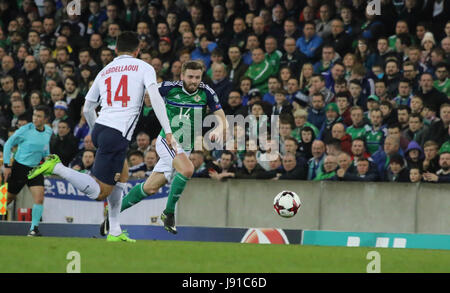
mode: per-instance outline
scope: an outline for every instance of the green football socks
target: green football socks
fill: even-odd
[[[179,199],[180,196],[185,188],[186,184],[189,179],[183,175],[177,172],[172,182],[168,197],[166,208],[164,212],[165,214],[174,213],[176,204]]]
[[[132,188],[126,196],[122,198],[121,212],[130,207],[138,203],[144,198],[149,195],[144,192],[143,187],[143,186],[145,182],[142,183],[137,185]]]

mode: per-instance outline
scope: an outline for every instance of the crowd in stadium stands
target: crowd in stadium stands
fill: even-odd
[[[235,144],[223,151],[194,150],[189,156],[195,167],[195,177],[207,177],[219,180],[230,178],[414,182],[450,182],[450,20],[450,0],[381,0],[381,15],[370,15],[366,10],[367,0],[166,0],[155,1],[141,0],[80,0],[79,13],[66,13],[67,0],[0,0],[0,111],[0,136],[2,145],[15,130],[31,121],[33,108],[44,103],[53,109],[49,123],[54,131],[49,150],[59,155],[64,164],[88,173],[95,157],[95,150],[82,109],[85,95],[98,72],[115,58],[115,38],[124,30],[138,32],[141,50],[138,57],[154,66],[159,80],[180,80],[181,66],[186,60],[202,60],[207,68],[204,79],[216,92],[226,115],[253,115],[258,119],[264,115],[279,115],[279,137],[272,137],[261,147],[261,142],[252,140],[248,130],[235,126],[233,130],[237,137],[246,137],[246,150],[237,149]],[[158,159],[154,146],[160,127],[150,103],[150,98],[146,97],[128,156],[131,177],[144,178],[150,175]],[[278,144],[280,151],[270,158],[269,151]]]

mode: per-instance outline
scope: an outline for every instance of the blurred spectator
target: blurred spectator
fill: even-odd
[[[356,165],[356,171],[354,172],[348,172],[350,171],[345,172],[345,173],[342,178],[345,181],[367,181],[365,182],[373,181],[377,181],[378,177],[377,172],[370,172],[370,163],[368,159],[364,158],[361,158]],[[339,175],[339,171],[338,169],[338,173]]]
[[[303,32],[303,36],[296,40],[296,44],[297,48],[310,59],[314,59],[316,51],[322,44],[323,40],[316,32],[316,25],[313,21],[308,21],[304,23]]]
[[[385,125],[390,125],[398,123],[397,113],[395,109],[393,107],[392,103],[388,101],[383,101],[382,103],[381,101],[380,107],[381,113],[382,111],[383,120],[382,124]]]
[[[239,84],[239,82],[244,75],[248,68],[248,65],[247,65],[243,62],[241,49],[239,46],[235,45],[230,45],[228,49],[228,57],[230,61],[230,69],[228,73],[228,77],[231,82],[232,82],[233,86],[233,88],[237,88]]]
[[[314,140],[311,149],[312,157],[308,162],[308,173],[307,178],[308,180],[312,180],[316,177],[319,172],[320,168],[323,166],[323,162],[325,157],[325,145],[322,141],[318,140]]]
[[[1,86],[0,97],[0,104],[1,110],[4,114],[8,113],[11,107],[11,96],[14,90],[14,78],[10,75],[5,75],[0,77]]]
[[[152,150],[147,151],[144,156],[144,161],[146,169],[145,172],[145,177],[149,177],[151,174],[153,170],[159,159],[159,158],[155,150],[152,149]]]
[[[356,166],[360,160],[364,158],[369,160],[370,164],[371,163],[373,162],[370,155],[366,150],[366,148],[365,141],[361,138],[357,138],[352,141],[351,146],[351,153],[350,151],[352,161],[354,166]]]
[[[331,130],[332,134],[332,138],[340,141],[341,150],[345,152],[350,154],[351,152],[352,139],[350,135],[345,132],[345,126],[342,122],[338,122],[333,125]]]
[[[242,102],[242,98],[239,90],[231,90],[228,96],[228,100],[226,104],[222,104],[222,106],[226,115],[240,115],[247,116],[248,111],[248,107],[243,105]]]
[[[79,146],[78,144],[79,149],[83,149],[84,147],[84,141],[85,137],[89,134],[89,125],[88,125],[83,113],[81,109],[81,117],[79,120],[78,124],[75,125],[74,130],[74,135],[79,141]]]
[[[205,159],[204,155],[202,151],[193,151],[189,156],[189,158],[192,163],[194,167],[194,172],[193,177],[202,178],[208,178],[208,171],[206,167]]]
[[[407,168],[410,169],[414,167],[417,168],[421,168],[424,157],[424,154],[422,149],[418,143],[414,141],[411,141],[408,146],[407,150],[405,152],[405,157],[407,165]]]
[[[436,142],[440,145],[442,145],[446,140],[447,142],[450,138],[449,130],[450,122],[450,103],[444,103],[440,108],[440,116],[441,120],[437,120],[432,123],[430,127],[430,132],[429,130],[427,137],[426,135],[426,140],[432,140]]]
[[[309,127],[314,131],[314,135],[317,136],[319,133],[319,129],[316,127],[311,123],[307,121],[308,113],[303,109],[300,109],[293,111],[293,114],[295,126],[296,127],[292,130],[291,135],[293,137],[299,142],[302,140],[301,137],[301,132],[304,127]]]
[[[239,171],[233,166],[234,158],[234,154],[229,151],[225,150],[222,154],[219,161],[216,163],[211,164],[208,168],[208,176],[219,181],[228,178],[237,178]],[[254,157],[255,161],[254,163],[251,155],[247,161],[247,165],[253,165],[256,161],[256,156]],[[248,163],[250,159],[250,164]]]
[[[128,171],[130,177],[144,178],[145,177],[145,173],[147,170],[144,160],[144,155],[141,151],[137,150],[133,150],[135,151],[131,151],[128,155],[129,167]]]
[[[143,154],[145,155],[147,151],[151,150],[152,148],[150,142],[150,136],[146,133],[142,131],[138,133],[136,137],[136,145],[134,145],[133,144],[132,149],[139,151]]]
[[[335,87],[339,89],[341,88],[341,87],[336,84],[338,80],[343,80],[345,72],[345,68],[344,64],[339,61],[335,61],[330,65],[330,69],[323,72],[322,73],[325,77],[325,85],[327,89],[328,89],[335,94],[336,94],[340,91],[336,91]],[[346,81],[339,83],[342,84],[342,91],[346,91]]]
[[[221,105],[226,105],[229,94],[232,87],[232,84],[229,79],[225,78],[227,77],[227,72],[225,66],[222,64],[213,64],[212,67],[212,88],[216,93],[219,99]]]
[[[334,46],[336,51],[342,58],[345,54],[350,52],[352,48],[351,45],[352,42],[349,34],[345,32],[345,26],[343,20],[336,18],[331,21],[330,32],[328,36],[324,38],[324,44]]]
[[[338,180],[341,180],[347,171],[352,172],[355,168],[354,164],[352,164],[352,163],[350,155],[344,152],[341,152],[337,157],[337,159],[338,167],[336,171],[336,175]]]
[[[64,95],[68,106],[67,113],[73,121],[79,121],[81,117],[81,110],[84,103],[84,97],[80,94],[80,90],[79,88],[77,79],[72,77],[66,77],[64,81]]]
[[[235,175],[236,179],[259,179],[263,176],[264,176],[265,171],[264,170],[257,162],[256,156],[254,152],[246,152],[244,156],[243,165],[242,167],[238,169]]]
[[[336,53],[334,47],[330,45],[324,45],[321,50],[321,59],[317,62],[314,65],[314,72],[317,74],[321,74],[329,70],[333,67],[334,62],[335,62],[340,58],[339,54]]]
[[[50,143],[50,153],[55,154],[59,156],[63,165],[68,166],[70,162],[74,159],[78,151],[78,140],[74,136],[71,130],[70,124],[66,120],[62,120],[58,122],[58,129],[57,133],[52,136]]]
[[[321,169],[319,169],[320,171],[313,180],[317,181],[326,180],[333,180],[336,175],[336,171],[338,167],[337,160],[336,156],[329,155],[325,157],[323,165]]]
[[[274,178],[276,178],[280,180],[306,180],[307,176],[307,171],[306,165],[303,161],[299,162],[297,160],[295,154],[291,153],[292,152],[288,152],[283,156],[282,163],[283,171],[281,175]]]
[[[450,81],[448,71],[448,65],[444,63],[440,63],[436,65],[436,69],[435,73],[437,78],[438,79],[434,81],[434,87],[439,91],[444,94],[448,97],[450,96]],[[449,43],[450,42],[450,38],[448,38]]]
[[[389,166],[385,172],[384,181],[395,182],[409,182],[409,173],[404,161],[404,159],[401,155],[397,154],[395,154],[390,157],[389,164]]]
[[[384,147],[373,154],[372,158],[377,167],[379,174],[380,178],[385,178],[385,173],[388,167],[390,161],[390,157],[396,154],[401,154],[400,143],[398,137],[392,135],[388,135],[384,142]]]
[[[90,150],[94,152],[96,151],[96,149],[92,141],[91,135],[86,135],[84,138],[83,142],[83,146],[78,152],[75,156],[73,160],[70,162],[69,167],[74,168],[77,164],[81,169],[82,162],[82,158],[84,151],[89,150]]]
[[[346,132],[351,135],[352,141],[353,139],[365,137],[364,136],[366,132],[366,122],[364,119],[364,115],[363,110],[361,107],[357,106],[353,106],[350,111],[351,115],[352,125],[347,128]]]
[[[401,105],[397,106],[397,111],[398,123],[400,126],[400,131],[403,132],[407,131],[407,130],[409,126],[409,116],[411,111],[409,106],[404,105]]]
[[[425,142],[424,147],[424,153],[425,157],[422,163],[421,168],[424,172],[434,173],[438,171],[439,167],[439,157],[438,153],[439,149],[439,145],[435,142],[431,140]]]
[[[410,182],[415,183],[422,182],[423,180],[423,173],[421,169],[419,168],[414,167],[409,170],[409,176]]]
[[[408,146],[409,142],[406,138],[402,133],[400,124],[396,123],[387,126],[387,135],[396,137],[399,141],[401,150],[406,150]]]
[[[26,112],[25,104],[23,100],[20,97],[14,98],[12,94],[11,99],[11,111],[12,109],[11,127],[17,127],[18,118]]]
[[[83,165],[75,165],[71,168],[77,170],[84,173],[88,173],[89,174],[94,163],[95,157],[95,152],[91,150],[84,150],[82,154],[82,160],[81,158],[82,164]]]
[[[307,114],[308,119],[307,121],[312,124],[318,129],[321,129],[326,119],[325,110],[325,106],[324,97],[321,93],[317,93],[312,95],[311,103],[312,105],[308,109],[308,116]]]
[[[282,56],[280,60],[280,68],[287,66],[291,69],[293,76],[298,77],[300,74],[300,70],[305,62],[307,62],[307,56],[296,48],[296,38],[292,37],[286,37],[284,40],[283,48],[285,52]],[[284,23],[290,23],[287,19]]]
[[[428,73],[423,73],[420,78],[419,85],[420,83],[420,88],[417,94],[422,96],[425,105],[433,106],[437,109],[441,108],[441,104],[448,103],[448,98],[442,93],[435,88],[433,83],[434,83],[432,74]]]
[[[59,122],[62,121],[66,121],[69,125],[71,129],[73,126],[73,120],[69,117],[67,113],[68,111],[67,103],[64,101],[56,101],[54,107],[54,118],[52,122],[51,121],[54,134],[57,134],[59,130]]]
[[[370,125],[366,125],[365,128],[366,131],[363,137],[366,143],[368,153],[372,155],[378,150],[383,143],[384,139],[387,134],[387,129],[382,124],[382,113],[380,109],[374,109],[370,111]]]
[[[312,153],[312,144],[315,139],[315,131],[310,126],[306,126],[302,128],[300,132],[301,134],[299,143],[298,150],[299,151],[301,156],[308,160],[313,156]]]
[[[25,57],[24,66],[24,70],[23,68],[22,72],[26,80],[27,89],[25,90],[30,91],[40,89],[41,85],[41,77],[38,66],[37,60],[32,55],[28,55],[30,56]]]
[[[325,105],[326,105],[333,101],[334,95],[330,90],[326,88],[325,83],[325,77],[321,74],[313,74],[311,78],[311,86],[309,89],[309,96],[320,93],[324,97],[324,101]]]
[[[337,106],[336,103],[329,103],[325,108],[325,112],[326,118],[320,129],[318,137],[319,139],[323,140],[324,143],[328,143],[333,137],[332,136],[332,128],[336,123],[341,122],[342,122],[342,118],[339,115],[339,111]]]
[[[439,164],[441,168],[435,174],[428,172],[424,173],[423,176],[424,180],[428,182],[450,183],[450,141],[447,141],[441,148],[439,151]]]
[[[268,78],[268,90],[263,96],[263,101],[264,101],[272,105],[276,104],[275,103],[275,99],[274,94],[275,90],[277,90],[281,88],[281,83],[279,79],[275,76],[272,76]]]
[[[265,58],[263,49],[259,48],[252,49],[252,63],[249,67],[245,74],[247,76],[252,79],[252,86],[260,90],[261,93],[264,94],[268,91],[268,78],[273,74],[273,70],[269,63]]]
[[[414,113],[409,116],[408,124],[409,126],[404,132],[403,134],[406,139],[410,141],[416,141],[422,147],[425,142],[425,138],[429,131],[429,127],[423,123],[423,118],[420,114]]]
[[[275,103],[272,109],[272,115],[279,115],[286,114],[291,115],[293,107],[292,106],[289,102],[286,97],[287,92],[283,89],[279,88],[274,91],[274,95]]]

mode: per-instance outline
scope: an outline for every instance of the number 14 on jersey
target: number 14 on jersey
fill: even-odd
[[[122,107],[127,107],[127,104],[130,99],[130,96],[128,96],[128,75],[122,75],[118,86],[115,92],[114,99],[114,101],[121,101],[122,103]],[[108,106],[112,106],[111,95],[112,97],[111,84],[111,76],[105,80],[105,83],[107,87],[107,102]]]

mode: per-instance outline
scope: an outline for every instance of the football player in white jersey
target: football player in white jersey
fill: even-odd
[[[30,179],[42,174],[46,175],[55,174],[67,180],[93,200],[102,201],[107,198],[109,206],[109,218],[110,228],[107,241],[119,241],[136,242],[130,238],[120,229],[119,216],[122,199],[122,193],[125,188],[128,177],[128,166],[126,162],[126,152],[143,104],[145,90],[148,91],[154,111],[164,131],[168,134],[166,138],[170,148],[175,151],[172,133],[164,102],[158,90],[155,70],[152,66],[136,57],[139,53],[139,42],[137,34],[133,32],[125,32],[118,36],[116,47],[117,57],[99,72],[87,94],[83,112],[91,131],[92,140],[97,149],[96,156],[91,175],[80,173],[63,165],[57,155],[50,155],[44,163],[30,171],[28,178]],[[101,108],[98,118],[95,110],[99,104]],[[120,180],[116,183],[116,173],[120,173]]]

